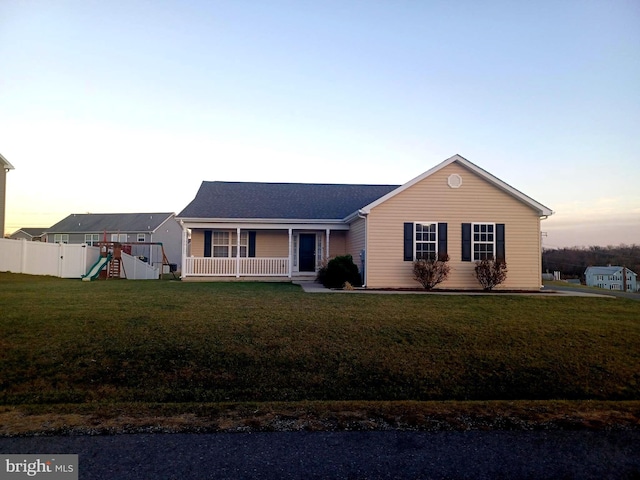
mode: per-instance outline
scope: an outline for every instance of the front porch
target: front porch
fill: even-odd
[[[196,225],[184,225],[183,256],[181,275],[185,280],[256,280],[265,281],[314,280],[319,269],[332,256],[344,254],[346,247],[346,226],[328,225],[285,226],[247,224],[233,228],[227,223],[208,226]],[[188,242],[188,231],[191,235],[190,252],[185,247]]]

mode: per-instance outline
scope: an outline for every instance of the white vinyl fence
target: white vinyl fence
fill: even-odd
[[[159,279],[159,268],[151,266],[147,263],[142,261],[135,257],[122,252],[121,254],[122,258],[122,264],[124,268],[124,272],[121,272],[121,276],[126,276],[127,279]]]
[[[49,275],[64,278],[81,278],[97,260],[100,254],[99,248],[90,246],[86,244],[66,244],[35,242],[31,242],[24,239],[19,240],[11,239],[0,239],[0,271],[36,275]],[[122,253],[123,263],[127,278],[132,279],[159,279],[159,273],[157,269],[136,258]]]

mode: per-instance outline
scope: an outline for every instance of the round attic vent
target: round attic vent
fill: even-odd
[[[449,187],[454,188],[459,188],[462,184],[462,178],[460,175],[456,174],[450,174],[447,180]]]

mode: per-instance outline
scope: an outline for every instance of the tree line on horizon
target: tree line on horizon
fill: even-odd
[[[604,247],[598,246],[543,249],[542,254],[542,267],[544,273],[552,273],[560,270],[562,278],[575,278],[584,279],[584,272],[588,266],[624,266],[640,276],[640,245],[633,244],[629,245],[623,244],[618,246],[608,246]]]

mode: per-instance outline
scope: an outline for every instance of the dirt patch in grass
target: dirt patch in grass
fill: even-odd
[[[532,401],[510,402],[497,401],[493,402],[293,402],[206,404],[167,404],[145,405],[140,404],[31,406],[5,407],[0,408],[0,436],[71,435],[95,435],[151,432],[164,433],[260,432],[277,431],[348,431],[381,430],[446,431],[483,430],[603,430],[640,428],[640,402],[608,402]]]

